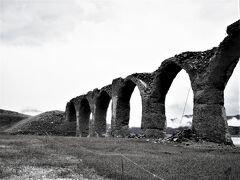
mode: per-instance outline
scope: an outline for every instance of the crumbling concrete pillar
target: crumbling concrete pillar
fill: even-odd
[[[82,132],[80,130],[80,113],[79,108],[80,110],[79,106],[75,106],[76,108],[76,136],[78,137],[82,137]]]
[[[224,94],[223,90],[221,90],[214,88],[209,89],[206,87],[203,89],[194,88],[194,100],[193,119],[193,123],[192,125],[194,130],[198,136],[204,139],[215,142],[220,142],[218,143],[225,142],[223,143],[231,142],[230,136],[228,132],[228,128],[225,110],[224,105]]]
[[[96,130],[98,127],[97,123],[98,119],[98,115],[96,113],[97,108],[96,105],[96,100],[99,93],[99,91],[97,88],[95,89],[94,90],[87,93],[86,97],[88,101],[90,110],[91,111],[89,117],[90,115],[89,122],[89,133],[88,137],[93,137],[98,136],[98,134]]]
[[[239,60],[240,54],[240,21],[238,21],[228,27],[227,30],[228,35],[218,47],[217,51],[211,59],[207,68],[205,72],[200,75],[193,83],[194,97],[193,128],[198,135],[199,136],[208,140],[215,142],[231,144],[230,134],[229,134],[225,110],[224,105],[224,90],[227,83],[236,65]]]
[[[89,134],[89,120],[91,111],[89,103],[85,96],[82,96],[78,97],[73,100],[75,108],[76,114],[76,136],[87,137]]]
[[[100,110],[101,111],[97,111],[95,114],[95,122],[94,126],[95,130],[95,134],[99,137],[103,137],[106,132],[106,114],[105,112]]]
[[[99,93],[96,98],[95,102],[94,113],[93,113],[95,118],[94,119],[94,124],[95,134],[99,137],[103,137],[106,132],[107,125],[106,120],[107,111],[111,98],[107,92],[103,90],[104,91],[99,92]]]
[[[88,99],[83,99],[80,106],[80,114],[79,112],[80,119],[79,124],[80,122],[80,130],[82,137],[86,137],[91,133],[89,132],[90,126],[89,128],[90,120],[90,116],[91,112],[89,104],[87,100]]]
[[[123,78],[120,78],[113,80],[112,87],[112,115],[111,130],[111,134],[114,136],[124,137],[129,135],[129,126],[128,126],[130,114],[130,103],[129,101],[132,93],[136,85],[133,82],[129,81],[125,82]]]
[[[146,107],[143,107],[148,110],[143,110],[147,112],[145,116],[146,116],[147,120],[146,121],[147,126],[146,135],[158,138],[159,137],[164,137],[166,128],[165,104],[166,95],[173,81],[176,76],[182,69],[182,68],[178,63],[176,58],[170,58],[162,62],[161,66],[154,73],[154,77],[152,85],[150,94],[147,96],[146,101],[147,99]]]
[[[115,136],[125,137],[125,136],[129,135],[129,127],[130,103],[130,99],[134,88],[138,88],[139,90],[142,102],[142,110],[141,127],[147,137],[154,138],[164,137],[165,124],[166,120],[165,113],[165,108],[163,104],[158,101],[159,98],[151,95],[151,86],[154,74],[150,73],[136,73],[131,75],[124,79],[120,78],[114,80],[112,84],[112,121],[111,125],[112,131],[112,135]]]
[[[164,137],[166,125],[165,106],[165,105],[158,102],[158,98],[156,97],[146,96],[142,96],[142,123],[141,128],[144,130],[146,137],[153,138],[157,138]]]
[[[81,105],[81,111],[80,111],[82,123],[82,136],[85,137],[93,137],[94,135],[94,119],[95,117],[93,116],[94,108],[94,96],[96,89],[92,90],[94,91],[89,91],[86,95],[82,96]]]

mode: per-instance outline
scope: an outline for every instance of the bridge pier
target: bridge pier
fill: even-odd
[[[128,102],[122,102],[119,98],[118,96],[113,96],[112,99],[112,111],[111,128],[111,135],[114,137],[126,137],[130,134],[129,132],[129,128],[128,124],[130,112],[130,103]]]
[[[146,137],[151,138],[163,138],[165,134],[166,125],[165,106],[164,104],[159,103],[156,97],[146,96],[142,96],[142,123],[141,128],[144,130]]]
[[[193,118],[193,122],[192,127],[198,136],[198,137],[211,141],[220,143],[223,142],[227,144],[231,144],[232,143],[231,138],[229,133],[225,109],[223,103],[224,105],[223,91],[220,91],[216,89],[208,89],[204,90],[194,91],[194,101]]]
[[[216,52],[212,58],[211,58],[208,66],[203,73],[199,77],[198,75],[196,79],[193,83],[194,101],[193,128],[200,137],[207,139],[211,141],[216,142],[230,144],[232,143],[228,129],[226,114],[224,106],[224,90],[227,83],[232,74],[233,71],[240,58],[240,20],[227,27],[227,31],[228,35],[220,44]]]
[[[82,132],[80,130],[80,115],[79,108],[77,108],[76,111],[76,135],[77,137],[81,137],[82,136]]]
[[[94,123],[94,131],[95,135],[99,137],[103,137],[106,132],[107,124],[106,120],[107,112],[109,104],[111,98],[107,94],[106,92],[101,92],[98,98],[97,97],[95,102],[93,115]]]

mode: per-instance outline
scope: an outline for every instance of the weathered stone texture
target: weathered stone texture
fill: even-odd
[[[194,121],[194,129],[200,137],[207,140],[221,143],[222,142],[231,144],[231,140],[230,135],[228,131],[228,128],[226,119],[225,108],[221,105],[210,105],[203,104],[199,105],[195,105],[194,108],[194,113],[193,117]]]
[[[200,137],[211,141],[218,142],[231,143],[229,136],[224,105],[224,89],[235,67],[239,60],[240,54],[240,21],[238,21],[227,27],[228,36],[220,43],[219,47],[215,47],[209,50],[201,52],[184,52],[168,59],[162,62],[160,67],[155,71],[151,73],[135,73],[124,78],[118,78],[113,80],[111,85],[107,85],[100,89],[95,89],[84,95],[76,97],[66,104],[66,121],[76,121],[77,125],[77,130],[82,137],[87,135],[94,136],[96,135],[101,136],[106,132],[106,115],[110,100],[112,99],[112,109],[111,132],[113,136],[124,137],[129,135],[128,129],[130,109],[130,99],[135,86],[139,89],[142,101],[142,122],[141,127],[144,131],[147,137],[163,137],[166,126],[165,105],[165,99],[169,89],[175,77],[181,70],[185,70],[189,76],[194,95],[193,124],[193,131]],[[92,113],[93,117],[90,123],[89,114]]]
[[[76,135],[79,136],[85,137],[89,135],[89,122],[91,110],[90,105],[86,97],[86,95],[81,95],[83,96],[79,96],[71,100],[74,104],[76,113]]]
[[[206,138],[212,141],[219,142],[231,143],[230,137],[229,135],[224,105],[224,90],[227,83],[235,67],[239,60],[240,54],[240,20],[227,28],[228,35],[220,44],[215,53],[210,59],[209,64],[205,69],[193,83],[194,95],[194,105],[193,124],[193,128],[200,137]]]
[[[95,99],[95,103],[93,116],[94,122],[94,130],[96,135],[97,133],[97,136],[104,136],[102,135],[106,133],[106,120],[107,110],[109,105],[110,99],[111,101],[111,96],[109,96],[108,92],[102,89],[96,97]]]
[[[71,122],[72,121],[76,121],[76,113],[74,103],[70,101],[70,102],[67,103],[65,113],[66,111],[65,115],[66,113],[66,118],[65,116],[66,121]]]

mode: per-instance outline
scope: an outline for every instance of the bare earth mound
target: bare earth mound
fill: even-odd
[[[22,114],[17,112],[6,110],[0,109],[0,131],[3,131],[17,123],[22,120],[31,117],[28,115]]]
[[[40,114],[36,116],[30,117],[19,122],[5,131],[6,132],[12,134],[27,134],[46,135],[66,135],[73,134],[74,136],[75,126],[75,121],[74,123],[64,122],[65,116],[63,111],[49,111]]]

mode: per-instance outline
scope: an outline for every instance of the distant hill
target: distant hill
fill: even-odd
[[[76,126],[76,122],[65,122],[64,113],[63,111],[48,111],[32,117],[30,117],[19,122],[8,129],[5,132],[12,134],[28,134],[47,135],[74,135],[75,133]]]
[[[192,123],[192,121],[193,115],[185,115],[181,118],[183,119],[177,118],[173,118],[168,120],[167,125],[167,126],[171,128],[186,127],[191,127]],[[228,124],[229,126],[233,126],[240,127],[240,115],[228,115],[227,118]]]
[[[170,119],[170,121],[168,121],[166,132],[170,134],[176,134],[174,133],[178,132],[183,129],[191,127],[192,123],[192,120],[193,116],[191,115],[184,115],[182,119],[183,120],[177,119],[179,118]],[[240,135],[240,115],[228,115],[227,118],[228,125],[229,131],[231,135]]]
[[[233,118],[237,118],[235,119],[240,120],[240,114],[236,115],[227,116],[227,120],[229,120]]]
[[[3,131],[7,133],[14,134],[36,134],[40,135],[44,134],[53,135],[75,135],[76,129],[76,122],[65,122],[65,113],[62,111],[51,111],[45,112],[35,116],[31,116],[12,111],[4,110],[0,109],[0,132]],[[176,118],[168,120],[167,128],[166,133],[173,134],[179,131],[179,130],[191,127],[192,121],[192,115],[184,115],[182,120]],[[235,135],[240,133],[240,115],[236,115],[232,116],[227,116],[230,133]],[[131,133],[139,134],[143,133],[141,129],[133,127],[129,129]],[[110,124],[106,125],[109,132],[111,126]]]
[[[3,131],[8,128],[12,126],[22,120],[30,117],[29,115],[23,114],[17,112],[6,110],[0,109],[0,131]]]

